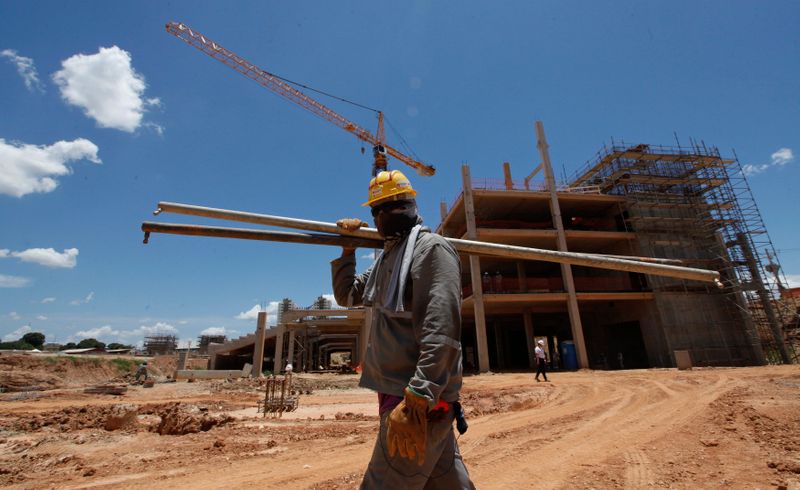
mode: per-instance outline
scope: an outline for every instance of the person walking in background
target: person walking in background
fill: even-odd
[[[140,380],[142,376],[146,382],[148,378],[147,363],[146,361],[141,363],[138,367],[135,378],[138,383]]]
[[[537,382],[541,381],[539,378],[540,373],[542,375],[545,382],[549,381],[546,374],[546,362],[547,364],[546,354],[544,350],[544,340],[539,340],[535,349],[536,365],[537,370],[535,378]]]

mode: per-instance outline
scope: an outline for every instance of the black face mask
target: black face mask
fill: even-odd
[[[415,200],[400,200],[388,202],[374,207],[370,210],[374,218],[374,222],[381,236],[385,238],[391,238],[401,236],[406,233],[418,223],[417,207]]]

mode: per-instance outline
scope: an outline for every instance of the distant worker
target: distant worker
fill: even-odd
[[[618,362],[619,366],[619,369],[624,369],[624,357],[622,352],[618,352],[617,357]]]
[[[546,374],[546,369],[547,363],[546,354],[544,350],[544,340],[539,340],[535,349],[536,365],[537,370],[535,378],[537,382],[541,381],[539,378],[540,373],[543,377],[545,382],[549,381]]]
[[[293,367],[291,363],[287,363],[286,367],[285,368],[285,373],[287,374],[291,374],[293,371]]]
[[[141,363],[138,367],[135,379],[138,383],[143,376],[145,381],[148,379],[148,374],[147,363],[146,361]]]
[[[415,198],[416,194],[407,178],[400,171],[381,171],[370,181],[368,205],[379,233],[385,240],[382,255],[362,274],[357,274],[354,249],[344,248],[341,257],[332,262],[332,277],[334,294],[338,304],[349,306],[366,305],[374,308],[373,322],[359,386],[378,391],[380,428],[371,459],[361,484],[362,489],[389,488],[416,489],[474,489],[456,442],[452,427],[454,419],[461,434],[467,429],[459,401],[462,379],[461,318],[461,272],[459,255],[445,239],[422,226]],[[336,222],[342,229],[351,231],[367,224],[358,219],[344,219]]]

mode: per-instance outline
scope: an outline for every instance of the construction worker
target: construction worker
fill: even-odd
[[[145,382],[148,378],[147,365],[147,361],[143,361],[138,367],[135,378],[136,382],[139,382],[141,377],[144,377]]]
[[[537,382],[541,381],[539,378],[540,373],[544,377],[544,381],[547,382],[548,381],[546,373],[546,365],[547,363],[546,354],[544,350],[544,340],[538,340],[537,345],[535,349],[536,365],[537,369],[535,378]]]
[[[455,418],[460,432],[467,430],[458,399],[462,383],[462,353],[460,340],[461,273],[459,255],[446,240],[422,226],[415,199],[416,194],[407,178],[399,171],[380,171],[370,182],[368,202],[377,230],[385,240],[383,252],[366,272],[357,275],[354,249],[344,248],[341,257],[331,262],[334,294],[338,304],[349,306],[367,305],[373,307],[373,319],[359,385],[378,392],[380,431],[360,488],[447,489],[474,489],[460,454],[452,427]],[[358,219],[343,219],[336,223],[344,230],[353,230],[367,224]]]

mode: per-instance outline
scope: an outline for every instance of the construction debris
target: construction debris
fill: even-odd
[[[283,412],[291,412],[297,409],[299,398],[299,394],[292,390],[292,375],[288,374],[282,377],[271,376],[267,378],[264,400],[259,400],[258,405],[258,413],[263,413],[265,418],[268,413],[280,417]]]
[[[85,388],[83,393],[96,394],[100,394],[121,395],[125,393],[128,389],[127,385],[121,384],[101,384]]]

